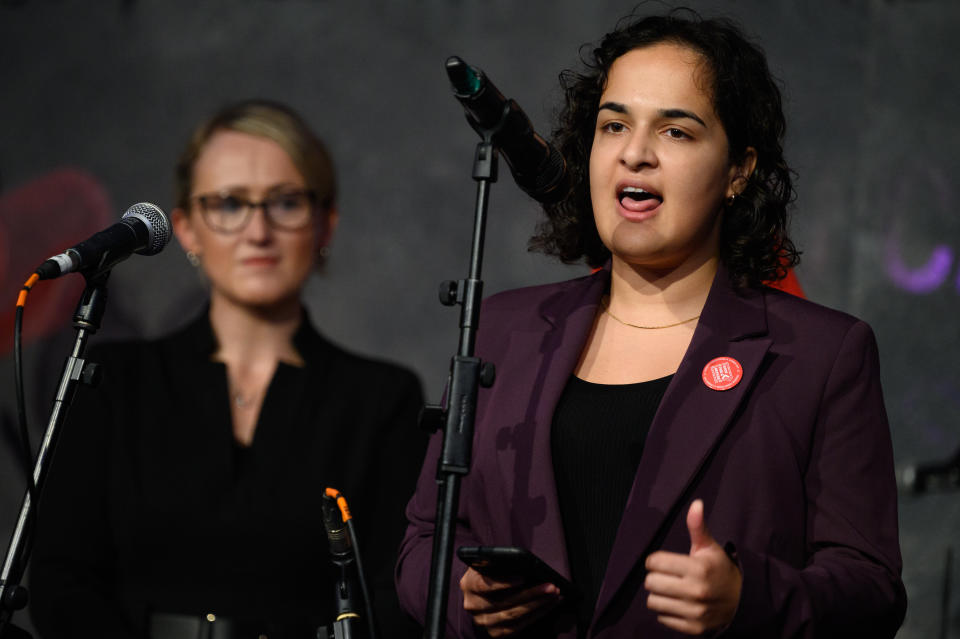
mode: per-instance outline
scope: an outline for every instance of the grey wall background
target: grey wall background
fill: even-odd
[[[457,336],[457,312],[435,302],[438,281],[465,276],[475,187],[469,176],[475,140],[449,90],[442,61],[453,53],[484,69],[504,93],[520,101],[542,133],[549,130],[559,70],[576,65],[579,44],[597,39],[633,8],[633,2],[427,0],[423,2],[301,0],[159,1],[0,0],[0,174],[6,193],[59,167],[82,167],[106,186],[118,215],[131,204],[146,200],[171,209],[173,162],[193,125],[228,100],[257,96],[283,100],[301,111],[327,141],[339,163],[341,222],[327,273],[309,284],[306,301],[315,321],[328,336],[356,350],[407,363],[420,373],[430,399],[438,399]],[[960,374],[957,326],[960,292],[955,256],[960,250],[959,121],[960,73],[957,62],[960,4],[949,0],[855,0],[841,1],[746,0],[687,3],[707,14],[733,16],[765,47],[773,70],[784,82],[789,124],[787,155],[799,174],[794,233],[805,257],[797,273],[810,299],[859,315],[874,326],[880,342],[886,397],[898,463],[941,459],[960,447]],[[190,318],[203,302],[203,286],[174,243],[157,257],[130,259],[112,275],[111,302],[99,339],[129,335],[157,336]],[[946,553],[960,530],[960,492],[901,499],[901,533],[910,606],[900,638],[938,637]],[[491,201],[484,274],[487,292],[576,276],[584,268],[563,266],[524,250],[537,218],[537,208],[516,189],[505,170]],[[12,450],[0,451],[0,535],[11,529],[22,489]],[[57,368],[66,352],[29,347],[27,369]],[[960,637],[959,584],[949,603],[949,636]],[[8,403],[12,390],[5,362],[0,394]],[[906,283],[926,274],[923,292],[907,290]],[[960,584],[960,572],[954,562],[952,581]]]

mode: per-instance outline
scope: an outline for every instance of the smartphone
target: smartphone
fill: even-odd
[[[531,584],[552,583],[558,587],[565,598],[576,597],[577,591],[574,585],[535,555],[526,549],[518,547],[492,546],[462,546],[457,549],[457,556],[466,564],[482,574],[492,577],[525,577]]]

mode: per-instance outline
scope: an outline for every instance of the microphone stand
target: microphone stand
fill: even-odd
[[[426,406],[421,419],[421,425],[432,432],[444,426],[443,445],[437,468],[438,496],[424,638],[441,639],[446,618],[455,529],[454,522],[458,511],[460,480],[470,469],[478,387],[491,387],[496,372],[492,363],[484,362],[474,356],[483,284],[480,278],[482,262],[487,206],[491,184],[497,180],[498,154],[492,140],[503,124],[510,109],[507,104],[497,125],[489,130],[475,126],[482,139],[476,148],[472,177],[478,182],[469,274],[468,279],[442,282],[439,293],[441,303],[448,306],[461,304],[459,346],[457,355],[452,358],[445,406]]]
[[[350,576],[349,566],[354,562],[351,561],[334,561],[340,567],[340,576],[335,585],[336,620],[329,626],[322,626],[317,630],[317,639],[357,639],[365,637],[354,600],[354,581]]]
[[[33,475],[37,498],[42,494],[42,487],[49,468],[49,458],[53,451],[61,428],[74,397],[78,382],[93,386],[99,382],[99,369],[95,363],[84,361],[83,356],[88,338],[99,329],[107,299],[106,284],[110,270],[85,274],[86,286],[74,315],[73,325],[78,333],[71,354],[66,360],[45,433],[37,454]],[[32,517],[34,506],[28,489],[24,497],[16,526],[11,538],[0,575],[0,639],[21,639],[30,637],[29,633],[14,625],[11,620],[14,612],[25,607],[29,598],[27,590],[19,584],[25,570],[29,551],[27,527],[37,522]]]

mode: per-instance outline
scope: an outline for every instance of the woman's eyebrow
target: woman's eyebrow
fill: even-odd
[[[685,118],[693,120],[706,128],[706,123],[701,118],[691,111],[679,108],[671,108],[667,109],[661,109],[657,112],[660,118]],[[606,109],[623,114],[629,114],[629,108],[625,105],[618,102],[609,101],[602,104],[598,107],[598,112]]]
[[[672,109],[662,109],[659,111],[659,115],[664,118],[674,119],[675,118],[686,118],[691,119],[697,122],[706,129],[706,123],[694,113],[683,109],[674,108]]]
[[[624,104],[616,102],[609,101],[602,104],[598,107],[598,111],[605,110],[611,110],[618,113],[625,114],[629,113],[628,108]]]

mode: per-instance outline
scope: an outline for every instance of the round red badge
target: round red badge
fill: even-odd
[[[728,390],[736,386],[741,380],[743,376],[743,370],[741,365],[737,360],[730,357],[723,356],[714,359],[707,363],[703,370],[702,375],[703,381],[708,388],[718,391],[723,391]]]

